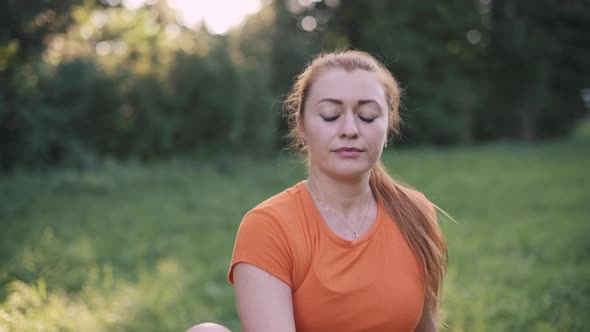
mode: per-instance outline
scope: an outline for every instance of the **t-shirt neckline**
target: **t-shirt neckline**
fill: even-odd
[[[304,198],[311,207],[313,217],[320,225],[321,232],[329,237],[334,242],[341,246],[349,248],[355,247],[366,242],[372,238],[378,231],[382,222],[382,216],[384,212],[379,201],[377,199],[377,213],[374,221],[368,231],[361,235],[358,239],[348,240],[343,238],[330,229],[330,228],[322,216],[312,197],[305,183],[305,179],[297,185],[304,194]]]

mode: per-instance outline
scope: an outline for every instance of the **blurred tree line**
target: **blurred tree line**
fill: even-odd
[[[185,152],[272,155],[284,145],[285,119],[281,117],[281,102],[296,75],[317,52],[348,48],[364,50],[377,55],[399,79],[405,91],[402,108],[405,123],[402,140],[403,144],[462,144],[499,139],[534,140],[565,135],[585,112],[579,89],[590,86],[590,2],[582,0],[448,0],[439,2],[372,0],[266,0],[261,11],[247,18],[242,26],[225,35],[211,35],[204,26],[194,31],[177,24],[175,13],[164,0],[147,1],[143,7],[130,11],[117,1],[63,0],[35,0],[25,2],[11,0],[0,2],[0,169],[5,171],[20,167],[36,167],[70,162],[85,163],[102,157],[152,159]]]

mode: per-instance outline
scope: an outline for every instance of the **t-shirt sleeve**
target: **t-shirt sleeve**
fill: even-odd
[[[243,219],[239,227],[236,238],[232,257],[228,273],[228,281],[233,285],[233,270],[236,264],[241,263],[247,263],[255,266],[271,274],[292,287],[292,252],[284,226],[278,218],[264,211],[257,211],[255,210],[248,213]]]

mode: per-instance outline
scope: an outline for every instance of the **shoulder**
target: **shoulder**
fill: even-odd
[[[301,182],[265,200],[246,213],[241,223],[248,222],[252,222],[252,220],[267,220],[267,222],[272,222],[280,224],[284,226],[291,223],[288,222],[292,216],[296,216],[301,204]]]
[[[426,214],[436,217],[436,209],[434,204],[428,199],[424,193],[415,189],[406,186],[402,186],[402,191],[404,195],[408,197],[411,202],[422,211]]]
[[[421,210],[425,212],[425,214],[429,215],[435,219],[437,218],[436,215],[437,215],[435,205],[428,199],[424,193],[419,191],[415,191],[416,199],[416,203],[421,209]]]
[[[292,274],[298,254],[300,232],[298,228],[297,212],[300,198],[298,186],[296,185],[267,199],[245,214],[238,228],[234,248],[231,267],[238,263],[243,262],[256,266],[276,276],[291,286]],[[232,267],[227,279],[232,283]]]

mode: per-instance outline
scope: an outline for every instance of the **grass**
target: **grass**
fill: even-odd
[[[224,281],[237,227],[243,214],[263,199],[303,179],[305,171],[301,163],[285,158],[263,161],[200,161],[176,160],[149,165],[135,164],[106,164],[96,169],[81,171],[63,169],[44,174],[24,172],[0,179],[0,331],[182,331],[199,321],[218,321],[236,331],[240,330],[231,286]],[[427,194],[430,199],[451,213],[458,223],[441,222],[449,244],[450,260],[442,312],[448,331],[582,331],[590,326],[590,237],[590,146],[586,140],[529,145],[499,144],[469,148],[402,150],[387,153],[383,159],[395,175]]]

